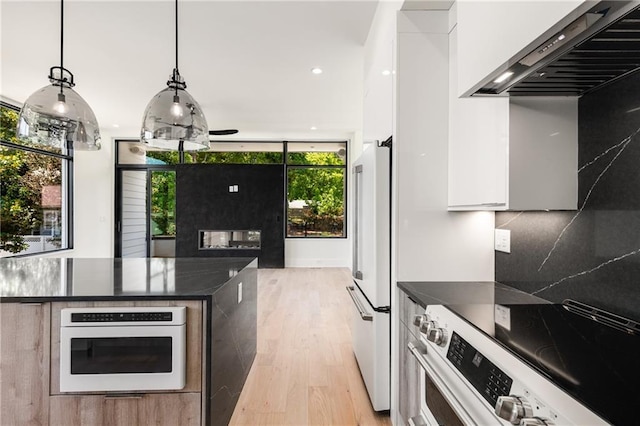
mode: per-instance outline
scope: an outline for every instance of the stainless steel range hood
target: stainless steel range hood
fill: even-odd
[[[486,84],[473,93],[473,96],[507,95],[512,96],[580,96],[640,69],[640,1],[617,1],[600,1],[579,18],[567,25],[554,30],[552,37],[533,43],[534,49],[522,52],[510,60],[508,69],[497,71]]]

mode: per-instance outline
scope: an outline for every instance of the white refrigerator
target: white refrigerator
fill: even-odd
[[[391,260],[390,237],[391,214],[390,210],[391,196],[391,138],[382,143],[375,143],[368,147],[354,163],[352,176],[354,188],[353,261],[353,285],[347,288],[353,300],[355,312],[352,322],[353,349],[374,410],[379,411],[390,409],[390,340]]]

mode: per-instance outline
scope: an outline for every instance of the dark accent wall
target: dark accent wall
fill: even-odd
[[[580,301],[640,321],[640,134],[640,73],[636,73],[584,96],[579,101],[579,198],[577,211],[559,212],[502,212],[496,214],[496,228],[511,229],[511,254],[496,252],[496,280],[554,302],[560,302],[567,298]]]
[[[258,257],[259,268],[284,268],[284,171],[282,165],[191,164],[185,164],[176,166],[176,257]],[[261,230],[261,246],[259,250],[237,249],[199,250],[199,230]],[[229,192],[230,185],[238,185],[238,192]]]

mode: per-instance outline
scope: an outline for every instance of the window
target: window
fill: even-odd
[[[15,132],[19,115],[19,109],[6,103],[0,103],[0,257],[33,254],[63,249],[71,248],[71,189],[72,154],[65,149],[32,146],[17,139]]]
[[[287,237],[346,237],[345,222],[346,152],[346,142],[292,142],[287,144]]]

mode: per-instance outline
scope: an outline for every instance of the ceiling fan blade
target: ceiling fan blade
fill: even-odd
[[[236,129],[225,129],[223,130],[209,130],[209,135],[230,135],[238,133],[238,130]]]

